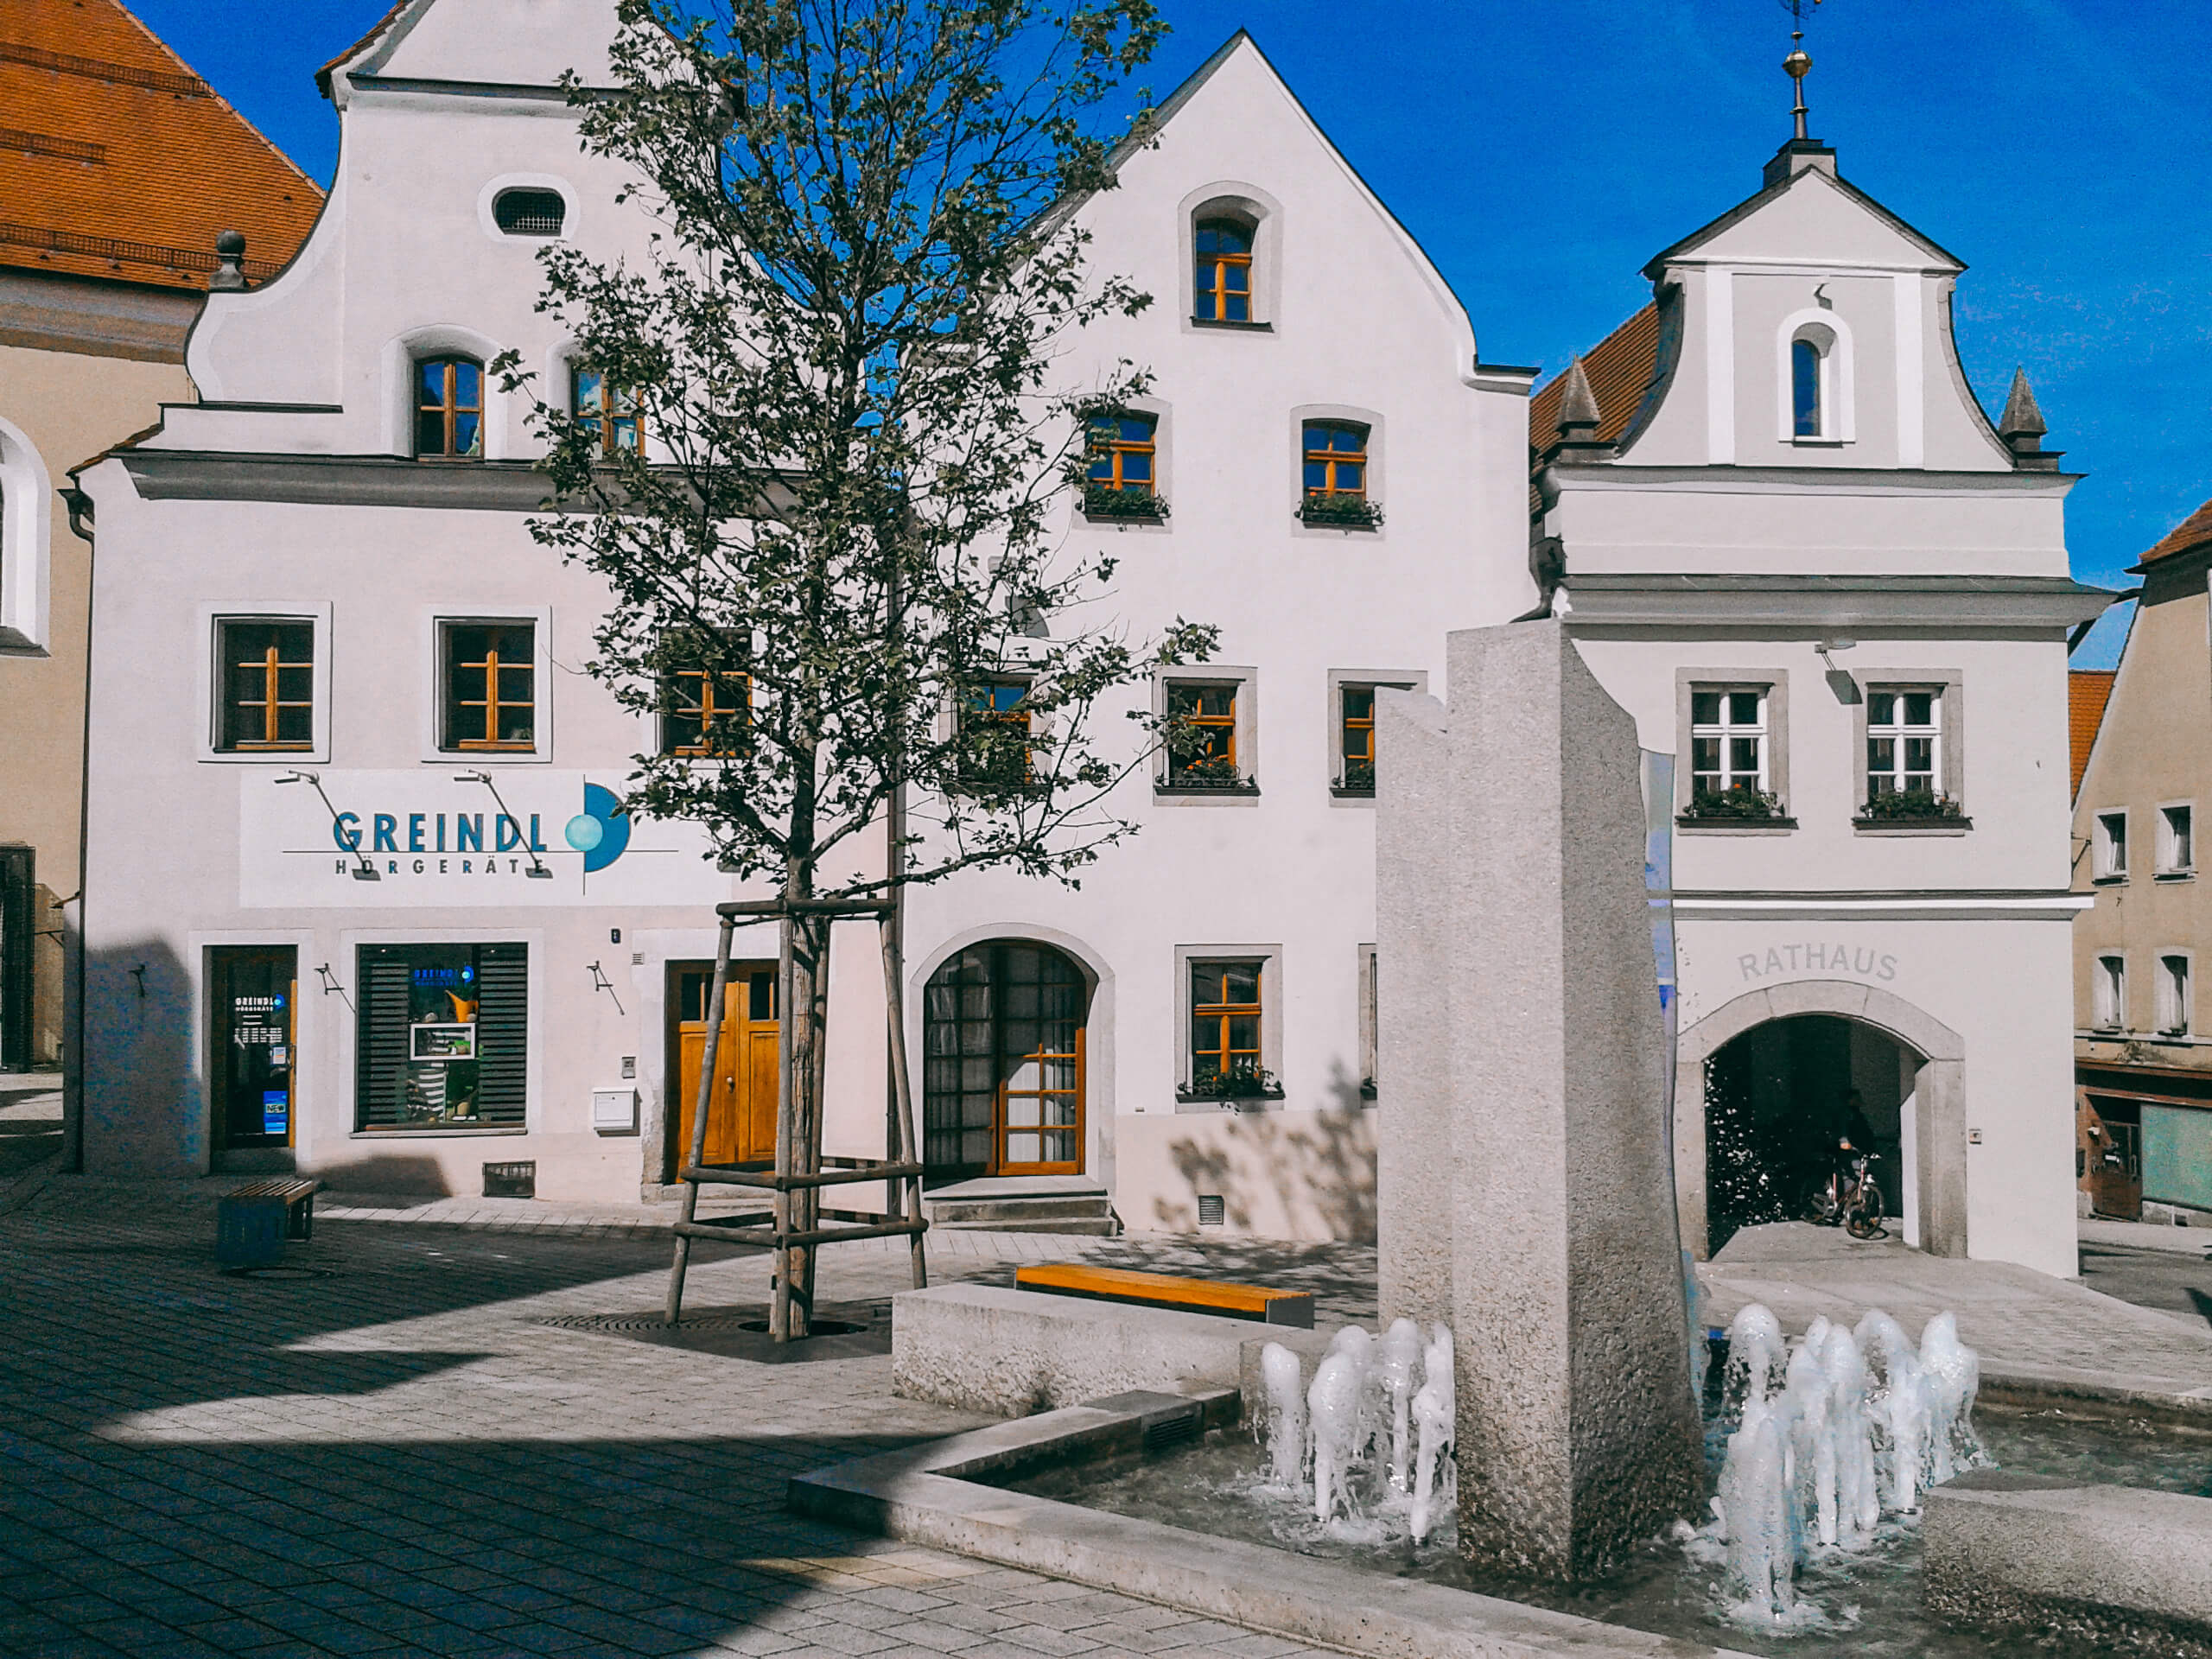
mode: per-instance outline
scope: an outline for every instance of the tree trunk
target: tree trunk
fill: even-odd
[[[778,1125],[777,1169],[779,1174],[812,1175],[821,1170],[826,1062],[829,918],[817,913],[798,912],[785,916],[782,927],[779,1012],[784,1036]],[[794,1244],[779,1250],[775,1266],[779,1292],[772,1315],[772,1337],[778,1340],[804,1338],[812,1333],[816,1249],[813,1244]],[[779,1218],[791,1231],[810,1232],[819,1228],[822,1190],[808,1187],[779,1195]],[[787,899],[807,896],[787,890]]]

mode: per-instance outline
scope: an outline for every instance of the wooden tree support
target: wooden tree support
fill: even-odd
[[[685,1188],[677,1222],[665,1313],[669,1325],[678,1323],[691,1243],[695,1238],[765,1245],[775,1252],[778,1266],[769,1324],[773,1340],[789,1340],[793,1298],[800,1294],[787,1268],[789,1250],[846,1241],[904,1235],[910,1238],[913,1285],[927,1286],[921,1179],[906,1041],[896,901],[779,899],[727,902],[716,906],[721,925],[688,1157],[677,1173]],[[735,926],[741,917],[786,919],[802,912],[836,919],[877,919],[881,938],[897,1143],[890,1158],[874,1159],[823,1155],[817,1144],[802,1145],[796,1133],[789,1032],[790,947],[786,935],[779,1001],[785,1032],[780,1058],[775,1165],[772,1170],[705,1164],[704,1144]],[[796,1225],[792,1195],[837,1185],[877,1181],[886,1184],[886,1210],[816,1209],[813,1226]],[[700,1190],[707,1185],[737,1186],[772,1193],[772,1208],[701,1220],[696,1215]]]

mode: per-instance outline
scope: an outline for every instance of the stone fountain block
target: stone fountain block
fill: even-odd
[[[1924,1597],[1929,1608],[1948,1619],[1979,1628],[2190,1659],[2212,1659],[2212,1498],[2111,1485],[2086,1485],[1992,1470],[1970,1472],[1929,1491],[1923,1501]]]
[[[1379,1127],[1378,1233],[1382,1318],[1445,1319],[1455,1332],[1461,1548],[1479,1563],[1515,1574],[1568,1582],[1591,1577],[1700,1504],[1700,1428],[1689,1388],[1684,1297],[1662,1101],[1665,1050],[1643,876],[1645,823],[1635,723],[1598,683],[1557,621],[1453,632],[1448,639],[1449,709],[1415,694],[1383,694],[1379,718],[1378,912],[1380,1073],[1387,1104]]]

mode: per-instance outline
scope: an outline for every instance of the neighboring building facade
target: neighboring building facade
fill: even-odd
[[[2212,1038],[2195,1001],[2200,943],[2212,937],[2212,906],[2198,877],[2194,809],[2212,803],[2212,649],[2208,649],[2207,569],[2212,567],[2212,502],[2206,503],[2151,549],[2136,568],[2143,589],[2088,753],[2074,804],[2075,889],[2094,901],[2075,927],[2077,1173],[2083,1209],[2106,1217],[2212,1224]]]
[[[192,395],[182,365],[185,337],[218,264],[215,238],[225,228],[246,234],[249,273],[273,275],[305,235],[321,193],[115,0],[16,0],[0,21],[0,102],[10,132],[0,142],[0,1070],[60,1065],[64,1056],[66,941],[76,928],[91,550],[72,532],[60,487],[67,467],[156,423],[162,405]]]
[[[2071,916],[2065,845],[2067,633],[2108,600],[2069,579],[2062,509],[2068,491],[2023,380],[1994,430],[1966,385],[1952,344],[1950,294],[1961,264],[1837,176],[1834,152],[1801,132],[1767,166],[1763,190],[1648,265],[1656,301],[1534,402],[1539,563],[1565,571],[1560,608],[1600,682],[1637,716],[1644,747],[1676,757],[1673,885],[1680,992],[1675,1157],[1686,1244],[1702,1254],[1744,1224],[1796,1215],[1856,1116],[1883,1152],[1876,1173],[1910,1242],[1936,1253],[2012,1260],[2057,1274],[2075,1272],[2063,1045]]]

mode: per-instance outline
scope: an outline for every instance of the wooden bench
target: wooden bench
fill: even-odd
[[[287,1239],[308,1240],[312,1234],[314,1196],[321,1184],[312,1179],[278,1177],[246,1184],[218,1199],[218,1262],[226,1268],[269,1265],[281,1261]]]
[[[1310,1329],[1315,1321],[1311,1292],[1282,1290],[1133,1270],[1093,1267],[1074,1263],[1051,1263],[1020,1266],[1014,1275],[1018,1289],[1155,1306]]]

